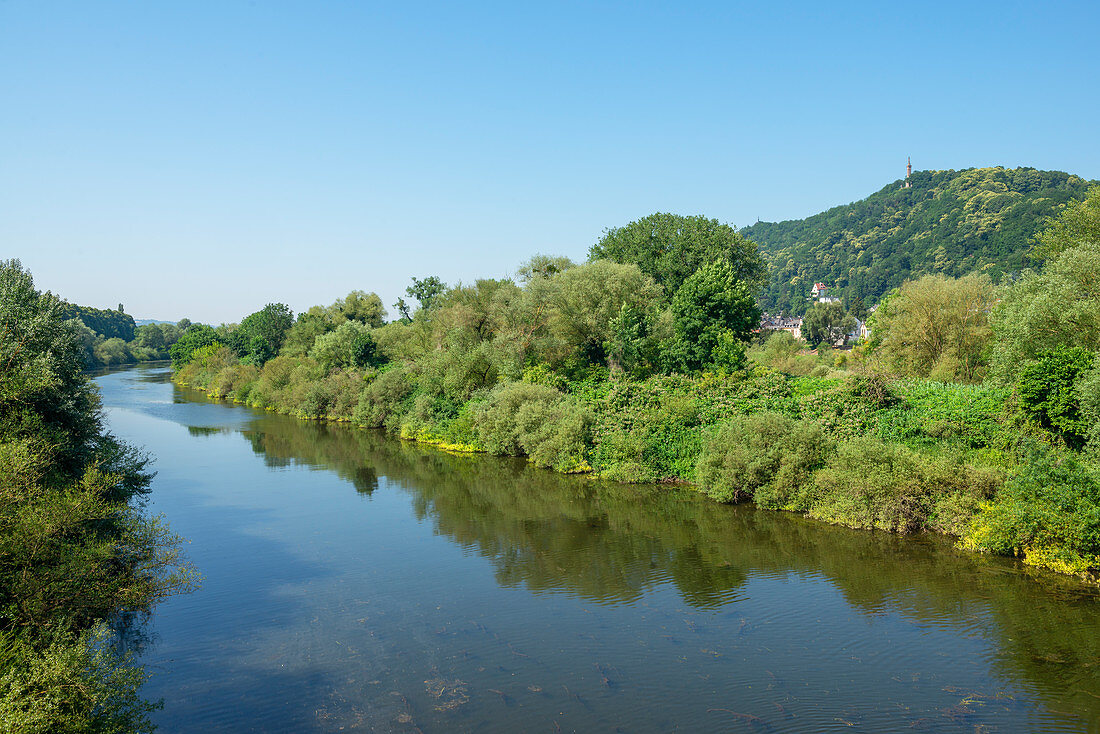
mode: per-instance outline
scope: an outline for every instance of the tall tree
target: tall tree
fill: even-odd
[[[412,278],[413,284],[406,288],[406,295],[417,300],[422,310],[429,311],[435,306],[438,299],[446,290],[446,286],[441,279],[436,276],[429,276],[422,279]],[[402,313],[407,316],[407,307]]]
[[[680,368],[692,371],[701,369],[714,363],[716,354],[730,351],[735,343],[745,343],[759,323],[760,313],[748,284],[738,278],[735,269],[726,261],[720,260],[705,264],[687,279],[672,299],[671,308],[675,338],[672,347],[674,360]]]
[[[1100,234],[1093,218],[1100,209],[1100,187],[1093,189],[1085,201],[1068,207],[1038,237],[1035,256],[1047,259],[1041,271],[1028,270],[1008,289],[991,315],[994,336],[991,360],[992,373],[997,380],[1006,384],[1013,383],[1020,369],[1043,354],[1064,347],[1080,347],[1092,352],[1100,351]]]
[[[855,327],[855,318],[845,313],[843,308],[839,302],[814,304],[807,312],[802,323],[801,333],[808,343],[814,346],[821,344],[835,346],[847,337]]]
[[[996,292],[988,276],[973,274],[958,279],[937,275],[928,275],[905,284],[882,303],[874,316],[874,340],[893,369],[899,373],[944,380],[972,382],[981,380],[985,374],[986,352],[990,337],[989,313],[995,302]]]
[[[277,354],[282,345],[286,335],[293,324],[293,312],[283,303],[272,303],[246,317],[241,323],[236,334],[239,345],[237,350],[255,364],[261,365]]]
[[[721,261],[728,264],[736,280],[743,282],[752,292],[762,284],[767,270],[755,244],[744,238],[733,226],[700,216],[684,216],[667,213],[657,213],[620,227],[607,230],[589,252],[589,260],[607,259],[617,262],[634,264],[664,288],[666,296],[671,298],[685,281],[704,263]]]

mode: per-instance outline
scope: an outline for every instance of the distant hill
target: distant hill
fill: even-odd
[[[155,319],[135,319],[135,324],[138,326],[142,326],[152,324],[173,325],[178,322],[172,321],[161,320]]]
[[[884,293],[912,277],[935,272],[954,277],[976,271],[989,273],[994,279],[1023,269],[1031,238],[1046,217],[1058,211],[1068,200],[1083,198],[1092,182],[1071,174],[1027,168],[998,168],[913,172],[909,189],[898,180],[859,202],[833,208],[808,218],[775,223],[763,222],[741,229],[741,233],[757,243],[772,269],[762,300],[765,311],[803,312],[814,282],[823,282],[849,306],[858,296],[868,306],[878,301]]]

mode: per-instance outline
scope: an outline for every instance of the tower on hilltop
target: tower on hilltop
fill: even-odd
[[[904,182],[902,188],[911,188],[911,177],[912,171],[911,158],[907,156],[907,162],[906,177]]]

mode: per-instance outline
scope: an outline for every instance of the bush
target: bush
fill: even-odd
[[[1034,448],[1019,473],[1008,480],[992,502],[982,503],[980,514],[973,520],[964,537],[964,546],[997,554],[1021,556],[1028,563],[1067,573],[1100,576],[1100,475],[1072,457],[1060,457],[1048,449]]]
[[[811,517],[855,528],[876,529],[902,533],[929,530],[949,532],[960,524],[959,508],[977,508],[979,501],[991,497],[1001,479],[996,472],[977,468],[948,459],[934,459],[901,446],[866,437],[860,437],[841,444],[833,458],[814,477],[814,501],[808,513]]]
[[[604,477],[623,482],[648,482],[660,479],[690,479],[694,477],[695,461],[701,446],[704,401],[692,393],[698,382],[685,377],[661,377],[638,382],[626,380],[616,382],[608,393],[594,401],[594,412],[598,419],[593,431],[595,444],[591,459],[593,467]],[[711,378],[715,384],[728,382],[723,378]]]
[[[415,387],[411,375],[406,368],[396,366],[380,372],[362,391],[352,417],[355,422],[366,427],[386,428],[395,433],[399,431],[402,416],[408,411],[411,398]]]
[[[472,414],[473,426],[480,444],[491,454],[520,456],[526,453],[521,441],[522,430],[518,420],[520,408],[530,404],[540,404],[547,409],[561,400],[563,394],[547,386],[523,382],[507,382],[494,388],[485,401],[474,407]]]
[[[807,421],[799,421],[774,413],[761,413],[754,415],[737,417],[723,424],[706,440],[696,465],[696,481],[707,495],[722,502],[737,502],[755,498],[758,504],[769,509],[805,510],[809,508],[807,490],[812,484],[812,473],[824,464],[833,447],[819,424]]]
[[[591,412],[571,399],[566,398],[553,403],[538,401],[524,403],[517,412],[516,421],[519,432],[519,442],[532,463],[538,466],[571,473],[591,470],[585,456],[591,441],[591,428],[594,420]]]
[[[1071,447],[1080,448],[1088,438],[1091,425],[1080,410],[1076,381],[1093,366],[1094,356],[1082,347],[1062,348],[1041,353],[1037,360],[1021,369],[1017,389],[1021,411],[1045,428],[1061,435]]]

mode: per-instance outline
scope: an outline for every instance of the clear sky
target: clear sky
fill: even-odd
[[[18,257],[40,286],[80,304],[125,308],[134,317],[231,322],[275,300],[300,311],[357,289],[377,292],[391,305],[414,276],[438,275],[448,282],[507,276],[534,252],[583,258],[604,229],[659,211],[704,215],[734,224],[797,218],[861,198],[902,176],[907,154],[917,170],[1022,165],[1100,178],[1100,2],[668,2],[236,2],[70,2],[0,0],[0,258]]]

